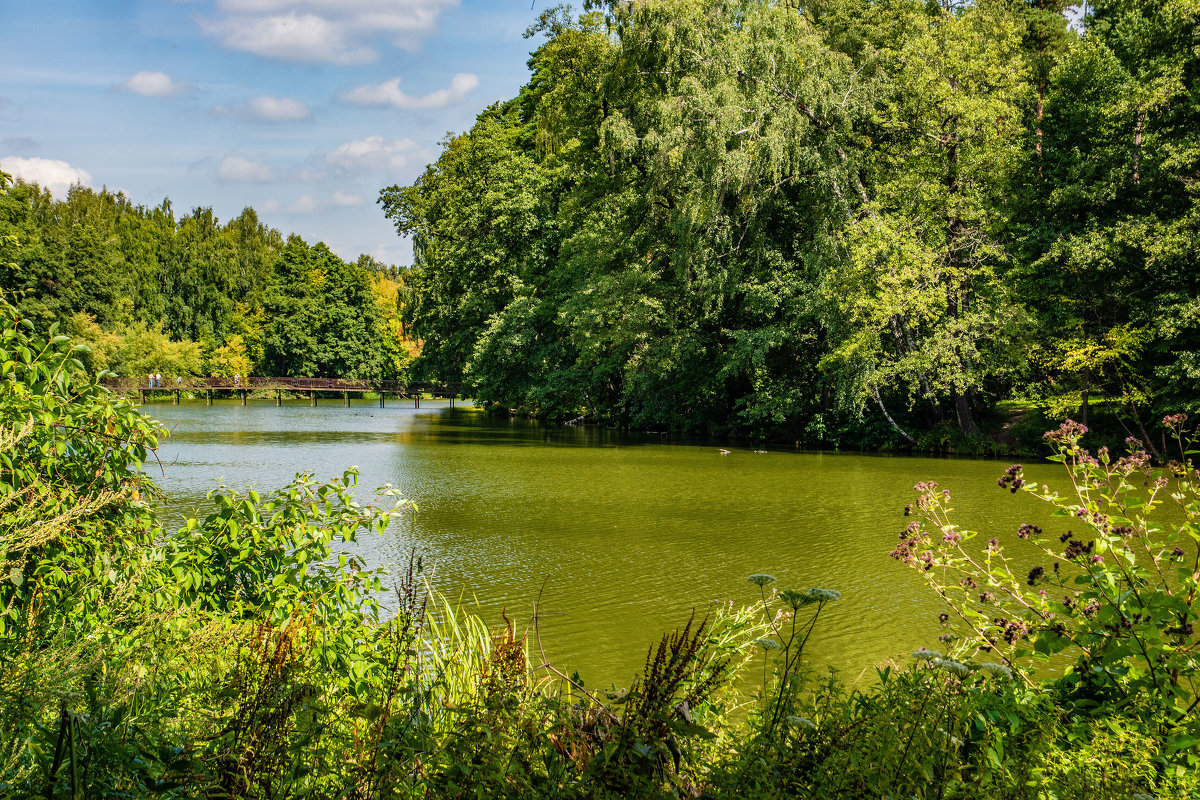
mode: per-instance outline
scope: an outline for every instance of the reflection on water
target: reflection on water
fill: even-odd
[[[476,411],[425,400],[420,410],[398,403],[382,410],[371,400],[348,407],[266,403],[156,404],[145,408],[173,431],[158,452],[163,469],[149,468],[168,495],[164,515],[173,525],[200,506],[217,481],[265,490],[286,484],[299,470],[327,479],[355,464],[361,470],[360,493],[390,482],[418,504],[419,511],[396,523],[382,538],[365,537],[359,547],[368,563],[399,566],[413,546],[436,564],[435,585],[443,591],[477,598],[488,620],[498,620],[501,608],[519,622],[530,620],[534,598],[543,591],[541,630],[547,653],[568,672],[577,669],[591,685],[628,682],[644,661],[646,648],[695,609],[702,614],[715,602],[751,603],[757,596],[745,576],[764,571],[780,577],[780,588],[822,586],[843,592],[809,646],[817,661],[841,667],[851,679],[874,663],[936,642],[938,602],[917,575],[887,556],[906,521],[901,514],[916,481],[933,479],[952,490],[961,523],[1020,548],[1015,528],[1044,514],[1033,499],[1000,491],[994,482],[1004,465],[997,462],[772,451],[661,443],[656,436],[630,440],[600,429],[543,426],[526,420],[494,420]],[[1032,478],[1045,481],[1053,473],[1047,465],[1026,469]]]

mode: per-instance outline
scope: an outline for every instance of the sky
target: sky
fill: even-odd
[[[522,36],[549,0],[481,0],[0,0],[0,170],[40,183],[61,198],[73,182],[123,192],[136,203],[154,207],[169,197],[177,216],[208,206],[224,222],[251,205],[266,224],[314,243],[323,241],[348,261],[365,252],[388,264],[409,265],[412,247],[398,236],[375,201],[381,187],[411,183],[437,155],[444,135],[468,130],[479,112],[493,102],[514,96],[528,78],[528,54],[542,39]]]

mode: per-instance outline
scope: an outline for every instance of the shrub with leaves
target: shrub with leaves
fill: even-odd
[[[1011,532],[1022,543],[1006,547],[999,535],[980,545],[980,536],[953,523],[949,493],[931,482],[916,485],[915,521],[904,531],[892,555],[916,569],[951,607],[967,647],[999,657],[1032,685],[1032,665],[1041,660],[1071,658],[1073,667],[1052,686],[1070,709],[1096,714],[1141,714],[1150,724],[1167,760],[1181,769],[1200,763],[1194,748],[1200,740],[1197,641],[1195,634],[1200,588],[1200,474],[1192,463],[1192,437],[1181,414],[1162,420],[1178,448],[1178,459],[1156,471],[1141,441],[1130,438],[1126,454],[1116,458],[1104,448],[1093,454],[1080,444],[1087,428],[1070,421],[1045,436],[1055,451],[1050,460],[1064,464],[1068,491],[1027,481],[1021,465],[1011,465],[997,481],[1003,491],[1028,493],[1044,501],[1071,528],[1060,535],[1048,534],[1032,521]]]

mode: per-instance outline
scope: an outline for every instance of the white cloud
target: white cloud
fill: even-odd
[[[268,165],[260,162],[256,162],[239,156],[226,156],[217,167],[217,175],[221,180],[236,182],[266,182],[275,179],[274,170]]]
[[[71,166],[68,162],[37,157],[25,158],[13,156],[0,157],[0,169],[28,182],[36,183],[57,197],[65,197],[68,189],[76,183],[88,186],[92,185],[93,178],[86,170]]]
[[[408,95],[399,88],[401,78],[397,77],[377,85],[360,86],[342,94],[342,98],[348,102],[360,105],[373,106],[389,106],[403,110],[419,110],[444,108],[462,102],[479,84],[479,79],[472,73],[459,73],[452,78],[450,86],[421,96]]]
[[[357,192],[346,192],[338,190],[333,192],[331,199],[333,205],[341,207],[355,207],[365,205],[366,201],[362,194]]]
[[[126,91],[148,97],[166,97],[178,94],[185,90],[185,84],[175,81],[165,73],[157,71],[139,71],[118,87]]]
[[[218,18],[201,21],[204,32],[219,39],[226,47],[267,58],[293,62],[355,64],[374,61],[379,55],[370,43],[380,36],[399,48],[414,49],[421,36],[431,33],[441,10],[458,4],[458,0],[217,0]]]
[[[257,122],[292,122],[308,120],[311,116],[311,112],[307,105],[295,99],[261,96],[252,99],[248,104],[237,106],[215,106],[211,112],[218,116],[231,116]]]
[[[386,140],[381,136],[370,136],[363,139],[344,143],[326,155],[327,162],[351,172],[371,170],[399,170],[406,166],[413,155],[420,155],[420,149],[417,143],[411,139]]]
[[[277,199],[272,197],[258,204],[257,210],[262,213],[275,213],[281,210],[281,204]]]
[[[288,211],[294,213],[309,213],[315,211],[317,207],[317,202],[314,196],[310,194],[304,194],[299,197],[288,207]]]

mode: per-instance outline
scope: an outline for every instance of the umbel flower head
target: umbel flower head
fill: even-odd
[[[804,728],[812,730],[816,730],[817,728],[816,724],[809,718],[801,715],[791,715],[786,718],[788,723],[794,727],[799,728]]]
[[[808,594],[813,600],[818,602],[829,601],[835,601],[841,599],[840,591],[814,587],[808,590]]]
[[[757,573],[749,576],[746,581],[762,587],[777,580],[773,575],[762,573]]]
[[[942,658],[942,654],[937,651],[925,648],[920,648],[911,654],[914,659],[927,661],[931,661]]]
[[[782,649],[782,645],[774,639],[764,637],[753,640],[752,643],[765,651],[769,651]]]
[[[817,602],[817,598],[813,597],[811,592],[802,592],[792,589],[783,590],[779,595],[780,599],[794,610],[797,610],[806,605]]]
[[[950,659],[940,658],[936,658],[931,661],[933,667],[947,671],[961,678],[966,676],[971,672],[971,668],[967,665]]]
[[[1013,676],[1013,672],[1008,666],[1001,664],[988,662],[979,665],[979,669],[995,677],[1011,680]]]

